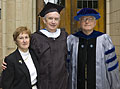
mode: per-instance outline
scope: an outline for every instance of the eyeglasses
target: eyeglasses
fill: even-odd
[[[93,17],[88,17],[90,18],[81,18],[80,20],[83,22],[89,21],[90,22],[94,22],[92,21],[97,20]]]

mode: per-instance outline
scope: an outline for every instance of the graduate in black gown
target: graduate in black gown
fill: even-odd
[[[40,29],[31,36],[31,41],[30,48],[34,51],[37,56],[39,62],[40,68],[40,79],[41,89],[65,89],[67,88],[68,76],[66,65],[67,51],[67,34],[65,30],[60,28],[58,28],[60,21],[60,12],[62,11],[63,7],[59,5],[58,5],[48,2],[44,7],[40,13],[40,15],[42,18],[45,25],[45,27],[44,29]]]

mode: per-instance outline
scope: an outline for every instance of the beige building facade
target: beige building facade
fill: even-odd
[[[0,0],[1,15],[0,22],[0,63],[1,63],[5,56],[6,56],[15,50],[16,46],[14,43],[13,38],[12,40],[12,35],[15,29],[20,26],[26,26],[31,29],[32,32],[36,31],[36,8],[37,0]],[[106,20],[105,18],[106,24],[106,33],[110,35],[112,39],[114,45],[115,45],[118,58],[120,61],[120,4],[120,0],[105,0],[106,4]],[[0,67],[0,73],[1,71],[1,65]]]
[[[7,57],[7,55],[15,50],[16,46],[14,43],[12,36],[13,33],[16,28],[20,26],[26,26],[32,30],[30,31],[34,32],[36,29],[36,0],[0,0],[1,1],[0,6],[1,4],[1,12],[0,27],[0,64],[6,55]],[[0,72],[1,70],[1,65],[0,67]]]
[[[113,43],[115,45],[117,56],[120,63],[120,7],[119,3],[120,5],[120,0],[106,0],[106,33],[110,35],[112,39]]]

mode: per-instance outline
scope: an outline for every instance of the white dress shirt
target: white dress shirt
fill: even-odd
[[[37,81],[36,76],[37,78],[37,72],[34,64],[31,56],[29,52],[29,49],[27,52],[23,52],[19,50],[20,53],[29,71],[31,79],[31,85],[35,84]],[[33,86],[32,89],[37,89],[37,86]]]

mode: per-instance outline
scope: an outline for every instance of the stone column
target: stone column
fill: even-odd
[[[36,0],[33,0],[33,5],[32,3],[33,9],[32,8],[33,14],[32,12],[33,15],[33,25],[32,32],[35,32],[36,30]]]
[[[1,10],[2,8],[1,15],[2,21],[1,25],[2,29],[2,35],[1,33],[2,37],[2,58],[6,55],[6,40],[5,42],[6,38],[5,40],[6,28],[6,3],[7,1],[6,0],[2,0],[1,4],[2,4]],[[1,60],[2,60],[3,59],[1,59]]]
[[[2,37],[2,41],[0,45],[2,46],[1,48],[2,52],[0,51],[2,56],[0,60],[1,60],[6,56],[15,50],[16,46],[13,40],[13,36],[12,38],[13,33],[17,27],[22,26],[26,26],[31,29],[32,33],[34,31],[36,31],[36,0],[2,0],[2,16],[1,20],[2,18],[1,27],[2,31],[1,33]]]
[[[2,22],[1,22],[1,36],[2,36],[2,39],[1,39],[1,57],[0,57],[0,62],[2,62],[4,56],[5,57],[6,54],[6,41],[5,41],[6,39],[5,39],[5,34],[6,34],[6,0],[2,0],[2,2],[1,2],[1,9],[2,11],[1,11],[1,18],[2,20],[1,20]],[[1,68],[0,68],[1,69]],[[1,70],[0,70],[1,71]]]

